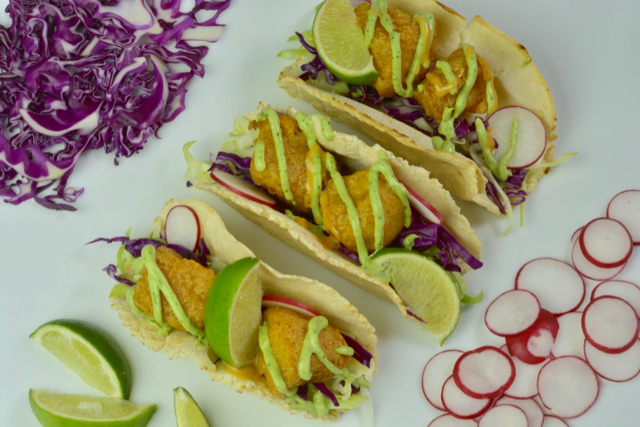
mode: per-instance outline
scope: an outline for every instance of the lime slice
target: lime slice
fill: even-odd
[[[326,0],[318,10],[314,19],[312,31],[315,44],[320,57],[330,71],[346,83],[364,85],[372,83],[378,75],[373,63],[373,59],[365,43],[364,34],[358,24],[356,15],[349,0]]]
[[[120,427],[145,427],[156,410],[156,405],[135,405],[126,400],[116,398],[96,397],[79,395],[59,394],[33,389],[29,391],[30,404],[36,417],[44,427],[82,427],[89,426]]]
[[[456,285],[450,275],[440,266],[431,259],[419,253],[404,249],[388,248],[380,251],[372,257],[371,261],[380,266],[390,275],[392,284],[398,294],[405,303],[415,314],[426,322],[425,328],[438,340],[441,346],[456,327],[459,321],[461,304]]]
[[[209,427],[209,424],[197,403],[186,389],[180,387],[174,388],[174,409],[176,417],[177,427]]]
[[[44,324],[29,336],[48,350],[70,369],[80,376],[84,382],[111,397],[128,399],[132,385],[131,368],[124,354],[115,341],[91,324],[82,321],[66,319],[59,319]]]
[[[211,286],[206,298],[204,319],[206,336],[211,348],[226,364],[239,368],[252,362],[257,354],[258,344],[258,332],[262,317],[261,310],[262,286],[258,278],[259,260],[255,258],[244,258],[227,266],[218,273]]]

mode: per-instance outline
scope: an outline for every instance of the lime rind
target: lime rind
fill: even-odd
[[[44,324],[31,334],[30,338],[42,345],[71,370],[77,374],[84,382],[111,397],[116,398],[128,399],[131,391],[132,383],[131,368],[123,352],[114,340],[99,329],[86,322],[69,319],[58,319]]]
[[[174,389],[174,410],[176,418],[177,427],[209,427],[209,424],[203,412],[195,400],[187,390],[182,387],[178,387]]]
[[[364,34],[358,24],[356,14],[348,0],[326,0],[318,10],[314,19],[312,31],[314,41],[318,54],[329,70],[344,82],[357,85],[364,85],[372,83],[378,75],[373,63],[373,59],[366,44]]]

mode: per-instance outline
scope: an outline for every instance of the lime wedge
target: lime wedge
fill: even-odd
[[[174,388],[174,409],[177,423],[177,427],[209,427],[209,424],[197,403],[186,389],[180,387]]]
[[[91,324],[82,321],[66,319],[58,319],[42,325],[29,336],[48,350],[70,369],[80,376],[84,382],[111,397],[128,399],[131,390],[132,380],[130,366],[122,351],[113,339]]]
[[[356,15],[353,8],[348,0],[326,0],[318,10],[313,23],[312,34],[319,56],[331,72],[346,83],[364,85],[372,83],[378,75],[373,63],[373,59],[366,45],[364,34],[358,24]]]
[[[419,253],[404,249],[394,248],[388,248],[380,251],[370,260],[384,269],[391,277],[391,283],[400,297],[411,310],[426,323],[425,327],[438,341],[442,345],[456,327],[459,321],[461,304],[456,285],[450,275],[440,266],[431,259]]]
[[[135,405],[126,400],[116,398],[96,397],[79,395],[59,394],[33,389],[29,391],[30,404],[35,415],[43,427],[83,427],[87,426],[122,427],[145,427],[156,410],[156,405]]]
[[[259,260],[255,258],[243,258],[223,268],[215,278],[206,296],[204,320],[206,336],[211,348],[226,364],[239,368],[252,362],[257,354],[258,344],[258,333],[262,315],[261,310],[262,286],[258,278]]]

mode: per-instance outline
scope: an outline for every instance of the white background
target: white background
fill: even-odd
[[[174,426],[172,389],[181,385],[191,392],[214,426],[276,425],[281,426],[309,426],[322,424],[286,413],[256,397],[237,393],[211,380],[189,360],[171,360],[144,347],[123,328],[106,300],[113,282],[100,270],[115,259],[117,245],[84,245],[94,238],[121,235],[131,226],[135,236],[146,232],[165,201],[172,197],[204,199],[218,211],[232,233],[269,264],[283,272],[312,277],[335,287],[373,323],[379,338],[380,368],[372,388],[376,425],[426,426],[438,413],[424,400],[419,382],[423,366],[438,349],[415,323],[404,319],[392,305],[371,296],[293,250],[240,216],[212,195],[185,187],[182,177],[185,169],[180,147],[188,140],[199,140],[192,150],[199,159],[218,149],[237,116],[254,109],[259,101],[311,111],[310,107],[290,98],[274,84],[278,73],[290,60],[275,57],[295,30],[310,29],[316,2],[299,0],[257,1],[235,0],[220,20],[228,25],[221,41],[213,45],[206,59],[206,76],[189,83],[186,112],[162,129],[159,140],[152,138],[143,152],[114,166],[112,157],[98,151],[84,154],[69,185],[86,188],[75,213],[47,211],[31,201],[18,206],[0,205],[0,426],[37,426],[28,404],[28,388],[86,394],[96,393],[28,337],[40,324],[58,318],[82,319],[97,324],[117,340],[129,358],[133,373],[132,402],[159,404],[150,426]],[[459,327],[443,348],[469,350],[485,344],[501,345],[500,339],[491,338],[481,319],[490,300],[511,287],[519,266],[536,257],[549,256],[568,261],[569,239],[575,229],[603,213],[610,198],[621,190],[640,187],[639,159],[640,91],[640,2],[633,0],[602,1],[566,0],[511,1],[507,0],[462,1],[452,0],[446,3],[469,18],[477,14],[526,46],[548,83],[555,100],[558,118],[557,155],[578,150],[580,155],[553,169],[528,200],[524,228],[516,227],[508,237],[499,236],[507,223],[467,203],[460,203],[483,244],[484,268],[467,276],[472,293],[483,288],[486,301],[463,310]],[[587,414],[569,423],[573,426],[625,426],[638,425],[640,378],[619,385],[602,380],[600,398]],[[639,247],[620,278],[640,284]],[[355,411],[342,417],[335,426],[359,426],[362,422],[362,413]],[[3,14],[0,22],[7,24],[10,19]]]

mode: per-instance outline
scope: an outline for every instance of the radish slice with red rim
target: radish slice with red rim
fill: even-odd
[[[595,402],[599,394],[599,383],[596,375],[592,368],[583,360],[574,356],[565,356],[551,360],[544,365],[539,374],[537,383],[540,399],[545,407],[549,409],[551,413],[562,418],[575,418],[586,412]]]
[[[445,414],[438,417],[431,421],[427,427],[478,427],[478,422],[472,419],[461,419],[449,414]]]
[[[622,299],[628,302],[635,310],[639,318],[640,316],[640,287],[630,282],[626,281],[613,280],[603,282],[597,285],[592,292],[591,299],[592,300],[601,296],[614,296]]]
[[[525,363],[513,356],[512,357],[516,371],[515,379],[513,383],[504,393],[505,396],[517,399],[527,399],[535,397],[538,393],[537,388],[537,377],[539,372],[542,367],[549,359],[546,359],[541,363],[534,365]],[[507,352],[507,347],[506,345],[500,348],[502,351]]]
[[[454,416],[458,418],[467,419],[473,419],[483,414],[488,410],[492,403],[492,399],[476,399],[466,394],[458,388],[452,376],[447,379],[443,387],[441,399],[446,410]]]
[[[572,247],[576,240],[579,236],[582,231],[583,227],[580,227],[574,232],[571,238],[571,241]]]
[[[458,388],[471,397],[478,399],[487,398],[491,399],[500,395],[508,388],[509,388],[515,379],[515,367],[511,357],[496,347],[486,346],[464,353],[457,361],[453,370],[453,377]]]
[[[610,381],[617,382],[623,382],[631,380],[640,373],[640,339],[638,339],[631,348],[622,353],[616,354],[612,354],[603,352],[594,347],[590,342],[585,341],[585,356],[587,361],[597,374]]]
[[[515,399],[507,397],[503,397],[496,402],[495,406],[506,405],[512,405],[517,407],[523,410],[527,417],[529,421],[529,427],[541,427],[543,421],[544,415],[541,407],[535,400],[531,399]]]
[[[636,312],[630,304],[620,298],[609,296],[602,296],[591,301],[584,310],[582,318],[582,327],[586,340],[596,348],[604,352],[614,354],[621,353],[629,349],[637,341],[640,325]]]
[[[277,306],[289,309],[294,311],[300,314],[310,316],[320,316],[321,314],[317,311],[295,300],[285,297],[278,296],[272,295],[264,295],[262,299],[262,305],[268,307]]]
[[[236,194],[237,194],[249,200],[268,206],[272,208],[276,206],[276,202],[270,195],[254,186],[244,180],[229,173],[223,172],[219,170],[215,170],[210,173],[212,179],[222,186]]]
[[[500,109],[494,112],[488,119],[488,124],[491,129],[493,138],[498,142],[498,147],[493,154],[496,160],[500,161],[507,152],[510,147],[511,131],[514,119],[518,120],[517,144],[515,153],[508,166],[509,169],[523,169],[528,167],[535,163],[541,158],[545,151],[547,146],[547,142],[545,126],[537,115],[531,111],[525,108],[516,106],[508,106]]]
[[[625,226],[617,220],[606,218],[596,218],[584,226],[579,236],[580,247],[583,254],[588,261],[596,266],[603,268],[611,268],[618,267],[626,263],[632,253],[633,247],[633,242],[631,236]]]
[[[585,284],[583,279],[577,271],[567,263],[551,258],[539,258],[528,262],[518,271],[515,282],[515,288],[529,291],[535,294],[543,308],[555,315],[559,315],[577,310],[583,301],[585,294]]]
[[[464,352],[457,350],[449,350],[438,353],[429,360],[423,369],[422,380],[422,388],[424,396],[427,400],[434,408],[445,411],[445,409],[441,399],[442,389],[445,382],[452,374],[456,362]]]
[[[529,291],[517,289],[505,292],[497,297],[488,307],[485,314],[485,323],[488,329],[496,335],[503,337],[520,333],[532,326],[538,318],[541,309],[540,304],[536,296]]]
[[[443,216],[439,211],[421,196],[407,185],[403,183],[409,194],[407,196],[412,207],[418,211],[424,218],[433,223],[441,225],[444,221]]]
[[[554,345],[551,352],[553,357],[570,356],[576,356],[584,359],[584,345],[585,337],[583,332],[581,323],[582,317],[582,312],[571,312],[558,317],[559,329]]]
[[[172,208],[167,215],[165,221],[165,235],[167,243],[181,246],[193,252],[197,249],[200,240],[201,232],[200,223],[197,215],[194,210],[187,206],[181,205],[177,205]]]
[[[544,418],[543,422],[542,427],[569,427],[567,423],[560,418],[552,415],[545,415]]]
[[[571,255],[573,264],[576,270],[583,276],[590,279],[600,281],[609,280],[617,276],[624,268],[627,264],[612,268],[602,268],[595,265],[585,258],[579,243],[579,239],[576,239],[573,245]]]
[[[526,364],[538,364],[544,362],[550,355],[558,334],[559,326],[558,320],[548,311],[543,309],[535,323],[529,328],[519,334],[506,337],[506,344],[510,354],[516,357]]]
[[[634,245],[640,245],[640,190],[626,190],[613,197],[608,206],[606,215],[609,218],[615,219],[623,223],[631,235]]]
[[[480,420],[477,427],[529,427],[529,422],[525,413],[521,408],[508,404],[502,404],[504,405],[495,406],[486,412]]]

